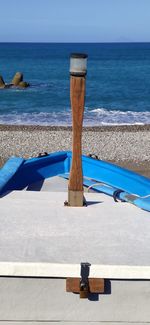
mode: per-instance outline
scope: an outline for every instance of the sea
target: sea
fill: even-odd
[[[5,89],[0,89],[0,124],[31,125],[42,125],[65,126],[71,125],[70,88],[70,78],[69,74],[70,54],[75,52],[86,53],[88,56],[88,61],[86,81],[86,91],[84,121],[85,126],[150,124],[150,43],[0,43],[0,74],[4,79],[6,83],[10,83],[15,73],[21,71],[24,76],[24,80],[30,83],[30,88],[20,90],[19,88]]]

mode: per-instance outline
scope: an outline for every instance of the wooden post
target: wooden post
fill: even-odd
[[[83,185],[82,166],[82,162],[81,158],[82,152],[82,129],[84,109],[85,91],[85,78],[86,72],[81,70],[84,69],[80,66],[81,71],[71,71],[70,88],[70,95],[72,111],[73,136],[72,147],[72,164],[70,174],[68,189],[68,206],[75,206],[79,207],[83,206]],[[73,58],[75,58],[77,65],[77,60],[82,60],[88,57],[83,54],[74,54]]]

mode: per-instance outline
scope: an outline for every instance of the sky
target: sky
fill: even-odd
[[[150,42],[150,0],[41,0],[0,0],[0,42]]]

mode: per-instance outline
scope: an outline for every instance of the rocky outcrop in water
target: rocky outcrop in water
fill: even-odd
[[[16,87],[21,89],[22,88],[26,88],[30,86],[30,84],[28,82],[24,81],[23,80],[23,74],[21,72],[17,72],[14,76],[11,83],[5,83],[3,78],[4,77],[0,76],[0,88],[5,89],[12,88]]]
[[[23,81],[23,74],[19,72],[17,72],[14,76],[12,80],[11,84],[15,86],[19,86],[19,83]]]
[[[25,82],[26,81],[22,81],[17,85],[21,88],[25,88],[29,87],[29,83]]]
[[[0,88],[5,88],[5,83],[2,76],[0,76]]]

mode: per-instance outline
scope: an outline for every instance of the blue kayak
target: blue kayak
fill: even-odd
[[[104,193],[113,197],[115,201],[120,200],[132,203],[138,207],[147,211],[150,211],[150,179],[140,175],[134,172],[105,161],[95,159],[82,155],[83,181],[83,186],[89,187],[98,192]],[[63,152],[57,152],[49,154],[41,155],[35,158],[26,159],[14,157],[10,158],[0,170],[0,195],[2,196],[11,191],[16,190],[21,190],[33,183],[58,175],[64,178],[68,179],[72,160],[72,153],[67,151]]]

